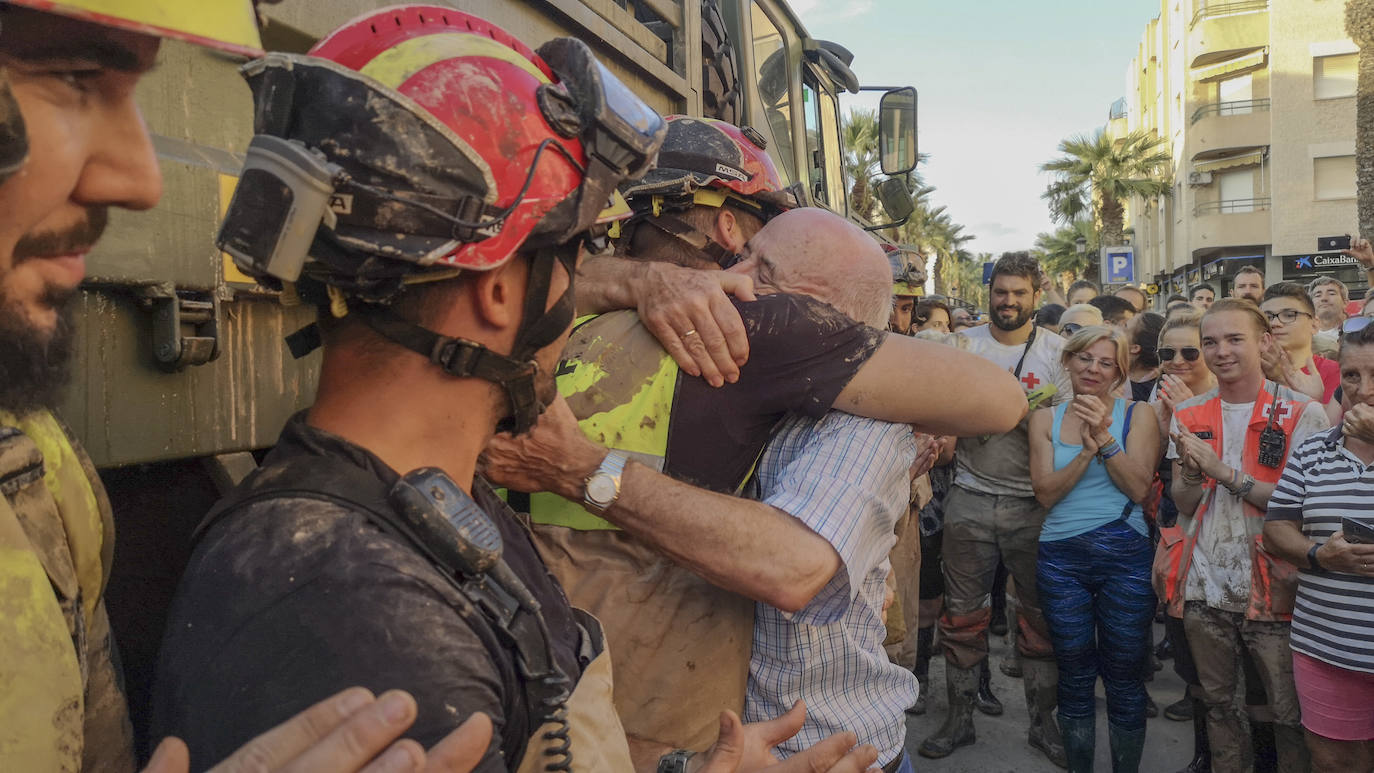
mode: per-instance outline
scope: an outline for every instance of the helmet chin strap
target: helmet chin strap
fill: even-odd
[[[639,224],[648,225],[673,238],[689,249],[695,251],[701,259],[725,269],[739,262],[740,256],[719,244],[684,220],[668,213],[664,213],[654,217],[641,218]]]
[[[499,354],[479,343],[470,340],[445,336],[402,318],[389,308],[370,310],[362,314],[365,321],[378,334],[399,345],[424,356],[446,373],[457,378],[479,378],[499,385],[505,392],[510,404],[510,413],[499,421],[496,430],[520,434],[529,430],[546,407],[537,394],[539,367],[535,357],[539,351],[556,341],[571,326],[574,316],[574,281],[579,244],[575,241],[572,246],[539,249],[532,258],[522,320],[511,355]],[[554,270],[561,263],[569,275],[569,286],[551,307],[547,305]]]

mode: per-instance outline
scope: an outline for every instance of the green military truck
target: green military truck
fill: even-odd
[[[309,320],[312,309],[283,307],[276,295],[259,289],[213,246],[219,220],[231,196],[251,132],[250,93],[236,71],[241,60],[171,40],[163,46],[159,68],[141,85],[139,94],[166,180],[163,201],[152,213],[113,212],[106,238],[89,258],[76,377],[62,412],[101,469],[210,458],[212,467],[235,466],[234,454],[270,446],[287,417],[306,404],[312,392],[319,354],[293,361],[281,340]],[[757,128],[769,142],[769,151],[787,183],[804,182],[813,204],[847,214],[842,166],[839,92],[860,87],[847,65],[851,57],[840,45],[811,39],[787,4],[772,0],[464,0],[451,5],[491,20],[534,47],[554,36],[571,35],[587,41],[620,78],[657,110],[713,117]],[[387,4],[379,0],[287,0],[261,8],[265,47],[303,53],[322,35],[362,12]],[[914,91],[906,88],[887,101],[910,103],[909,115],[894,110],[884,123],[892,156],[915,158]]]
[[[115,508],[118,537],[108,600],[122,654],[138,740],[146,750],[146,707],[166,609],[188,556],[191,530],[222,492],[254,467],[254,453],[271,446],[288,416],[309,404],[321,355],[292,359],[282,339],[312,320],[313,309],[283,305],[279,296],[254,285],[214,246],[219,221],[230,201],[252,132],[250,92],[238,73],[242,60],[175,41],[165,42],[157,70],[143,79],[138,95],[165,175],[165,196],[152,213],[113,211],[107,235],[88,259],[73,383],[61,413],[97,462]],[[838,95],[859,87],[842,46],[809,38],[794,13],[780,0],[461,0],[451,5],[489,19],[534,47],[555,36],[580,37],[631,88],[660,112],[708,116],[759,129],[786,183],[802,182],[812,203],[847,215]],[[389,4],[381,0],[288,0],[260,6],[266,48],[303,53],[320,37],[358,14]],[[898,175],[915,164],[915,91],[907,88],[886,95],[882,117],[884,170]],[[896,177],[897,203],[910,199]]]

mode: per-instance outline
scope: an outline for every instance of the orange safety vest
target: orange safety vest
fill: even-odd
[[[1262,544],[1265,510],[1243,501],[1252,567],[1250,598],[1246,613],[1247,620],[1291,621],[1297,586],[1297,570],[1294,565],[1265,551]],[[1260,433],[1269,425],[1272,413],[1274,426],[1283,430],[1286,436],[1285,461],[1293,446],[1294,432],[1302,413],[1311,400],[1301,393],[1266,380],[1261,387],[1247,429],[1242,456],[1242,470],[1259,482],[1275,484],[1281,476],[1284,464],[1272,469],[1258,463]],[[1187,578],[1204,517],[1217,496],[1218,482],[1207,478],[1203,483],[1203,496],[1188,528],[1182,522],[1185,517],[1181,514],[1177,533],[1161,534],[1160,556],[1156,562],[1157,588],[1167,602],[1169,615],[1182,618]],[[1174,413],[1178,423],[1193,433],[1210,433],[1209,444],[1220,458],[1224,447],[1222,408],[1218,390],[1214,389],[1182,404]]]

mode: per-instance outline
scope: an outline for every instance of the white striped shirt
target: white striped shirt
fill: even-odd
[[[807,715],[802,731],[778,747],[779,755],[790,756],[835,733],[848,730],[878,749],[880,765],[902,754],[906,730],[904,710],[917,700],[917,681],[912,672],[890,662],[882,646],[886,633],[881,614],[896,521],[907,512],[909,493],[909,469],[915,458],[915,445],[910,428],[832,411],[819,421],[795,416],[785,420],[761,457],[757,478],[758,496],[766,503],[794,516],[832,544],[844,566],[805,608],[791,615],[765,604],[757,604],[745,717],[750,722],[772,719],[788,710],[798,698],[806,701]]]
[[[1367,466],[1344,446],[1340,426],[1311,436],[1292,453],[1283,474],[1269,501],[1266,520],[1301,521],[1303,533],[1320,545],[1339,529],[1342,516],[1374,527],[1374,465]],[[1313,572],[1300,565],[1299,583],[1292,624],[1291,649],[1341,668],[1374,673],[1374,579],[1340,572]]]

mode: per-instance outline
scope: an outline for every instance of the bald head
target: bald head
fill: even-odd
[[[756,287],[760,290],[808,295],[829,304],[854,319],[879,328],[885,327],[891,307],[892,271],[885,253],[876,241],[861,229],[838,215],[820,208],[798,208],[782,214],[769,221],[746,245],[746,259],[738,268],[754,278]]]

